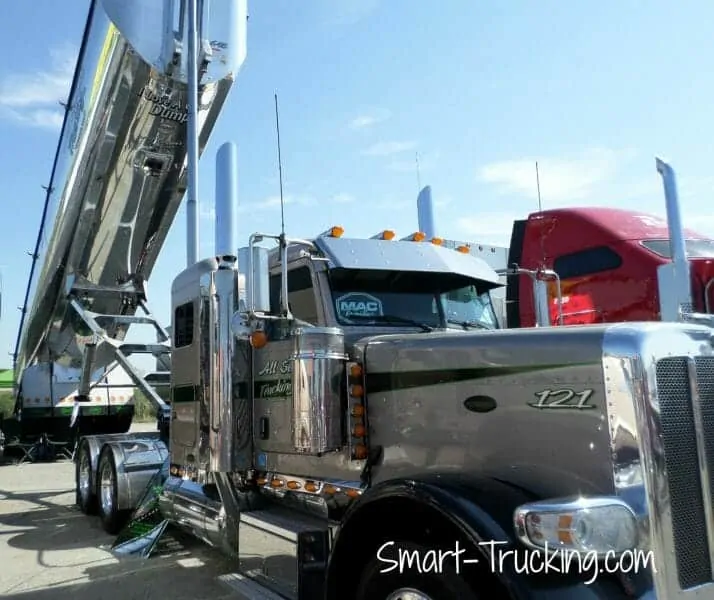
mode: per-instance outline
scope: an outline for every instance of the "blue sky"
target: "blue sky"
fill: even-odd
[[[691,0],[676,10],[663,1],[605,0],[587,5],[550,0],[510,2],[371,0],[252,0],[247,59],[201,163],[201,255],[212,255],[213,162],[218,145],[230,139],[238,143],[240,156],[240,239],[257,230],[279,230],[279,217],[273,93],[279,92],[287,226],[292,235],[311,236],[333,224],[342,224],[349,235],[366,236],[388,227],[404,235],[417,230],[415,152],[420,156],[422,182],[433,186],[438,234],[454,239],[507,244],[512,221],[537,208],[533,161],[539,160],[543,205],[615,205],[662,214],[664,206],[653,157],[658,154],[672,161],[678,173],[685,224],[714,236],[714,214],[709,210],[714,184],[711,167],[714,135],[711,106],[714,87],[709,63],[714,3]],[[47,184],[61,120],[58,103],[66,99],[89,0],[5,2],[0,27],[0,137],[3,176],[0,257],[4,296],[0,336],[0,366],[9,365],[23,296],[43,201],[42,184]],[[150,303],[168,325],[170,280],[185,266],[185,214],[180,212],[149,284]]]

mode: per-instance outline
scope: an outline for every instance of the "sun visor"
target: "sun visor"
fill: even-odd
[[[472,255],[445,248],[436,244],[404,241],[390,241],[374,239],[344,238],[321,236],[314,241],[316,245],[328,259],[331,268],[399,272],[403,273],[445,275],[470,281],[484,291],[503,286],[498,275],[484,260]]]

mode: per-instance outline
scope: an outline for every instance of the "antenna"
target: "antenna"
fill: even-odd
[[[418,187],[417,192],[421,191],[420,174],[419,156],[418,151],[416,154],[415,152],[416,171],[417,181]]]
[[[284,238],[285,231],[284,208],[283,185],[282,163],[281,156],[280,131],[278,101],[278,97],[277,92],[274,94],[275,106],[276,129],[277,135],[277,147],[278,157],[279,179],[280,198],[281,220],[281,234]]]
[[[288,255],[288,241],[285,234],[284,203],[283,190],[283,181],[281,151],[278,100],[277,91],[274,95],[277,139],[280,197],[281,221],[281,232],[279,238],[279,245],[281,258],[280,262],[281,270],[281,313],[284,318],[290,320],[293,318],[288,300],[288,273],[287,269]]]
[[[537,189],[538,203],[538,211],[542,213],[542,206],[540,186],[539,173],[538,163],[536,160],[535,164],[536,178]],[[540,238],[542,257],[542,263],[544,269],[546,264],[545,239],[545,235],[541,226],[541,234]]]

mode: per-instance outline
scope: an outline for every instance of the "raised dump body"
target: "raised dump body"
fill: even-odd
[[[138,386],[143,383],[126,358],[133,353],[168,354],[168,336],[146,308],[144,288],[186,190],[188,98],[187,69],[187,10],[186,1],[92,0],[79,54],[46,198],[14,356],[18,391],[16,410],[23,410],[22,427],[37,432],[55,428],[38,418],[67,416],[55,410],[62,394],[54,393],[59,370],[81,380],[76,393],[83,400],[91,399],[90,388],[105,371],[118,363]],[[199,77],[198,98],[199,151],[203,150],[245,55],[246,1],[205,0],[198,2]],[[131,403],[131,394],[108,395],[104,413],[93,415],[94,427],[108,431],[125,431],[131,423],[131,410],[120,420],[111,404]],[[148,344],[122,344],[128,329],[133,322],[156,327]],[[26,401],[29,386],[35,395],[50,402],[36,415]],[[140,307],[146,315],[135,315]]]

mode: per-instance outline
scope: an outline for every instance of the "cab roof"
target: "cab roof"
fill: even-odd
[[[542,219],[562,219],[575,226],[579,223],[587,222],[598,226],[603,232],[607,232],[613,240],[634,240],[669,239],[668,225],[666,219],[658,216],[637,211],[616,208],[594,207],[567,208],[552,209],[530,214],[527,220],[534,221]],[[690,229],[684,229],[684,236],[689,239],[710,239]]]

